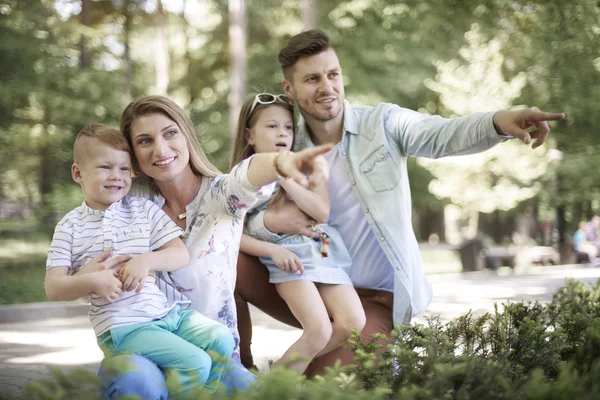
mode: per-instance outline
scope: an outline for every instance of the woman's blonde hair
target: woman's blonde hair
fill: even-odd
[[[255,103],[255,99],[258,94],[249,94],[241,108],[236,129],[236,134],[235,136],[230,159],[230,169],[255,153],[254,149],[248,142],[247,129],[251,129],[256,123],[261,112],[266,108],[272,106],[282,107],[290,112],[292,117],[293,133],[295,137],[296,127],[293,105],[276,97],[274,102],[269,104]],[[281,186],[270,202],[270,204],[275,204],[283,199],[285,192]]]
[[[194,174],[209,177],[214,177],[220,174],[220,171],[211,163],[203,149],[198,139],[196,129],[190,118],[186,114],[174,101],[162,96],[147,96],[129,104],[123,112],[120,118],[120,130],[127,140],[132,149],[134,148],[132,141],[132,135],[131,128],[136,119],[151,114],[161,114],[175,122],[184,136],[185,137],[190,157],[189,164]],[[143,175],[134,156],[133,160],[136,170]]]

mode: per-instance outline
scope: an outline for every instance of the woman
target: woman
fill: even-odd
[[[289,177],[306,186],[308,174],[315,180],[323,179],[327,171],[327,164],[320,155],[329,150],[331,146],[323,146],[296,153],[264,153],[245,160],[231,170],[231,174],[223,175],[208,160],[196,137],[194,126],[183,110],[169,99],[158,96],[148,96],[130,104],[121,115],[120,128],[132,147],[140,176],[138,186],[131,195],[148,197],[163,209],[185,231],[184,240],[190,254],[190,264],[174,273],[162,276],[161,287],[172,301],[184,296],[191,300],[191,307],[201,313],[222,323],[230,328],[236,341],[236,349],[223,382],[229,390],[245,388],[255,377],[239,363],[237,323],[234,295],[237,257],[245,212],[261,197],[270,195],[273,187],[269,184],[283,177]],[[127,395],[135,395],[145,399],[162,399],[168,396],[162,372],[148,360],[136,355],[116,357],[102,364],[100,373],[105,398],[114,398]],[[125,373],[115,373],[114,366],[125,363],[130,366]],[[105,260],[97,259],[94,266]]]

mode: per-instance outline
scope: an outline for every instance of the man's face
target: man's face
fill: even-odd
[[[284,79],[283,83],[287,96],[298,105],[304,118],[323,122],[343,117],[344,87],[342,73],[338,58],[334,50],[330,48],[318,54],[300,58],[292,68],[292,75],[290,80]]]

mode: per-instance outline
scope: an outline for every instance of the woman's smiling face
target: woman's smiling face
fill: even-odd
[[[133,150],[139,166],[143,173],[157,181],[167,181],[175,179],[187,168],[191,168],[189,162],[190,157],[187,143],[185,137],[176,123],[166,116],[160,113],[154,113],[139,117],[131,124],[131,134]]]

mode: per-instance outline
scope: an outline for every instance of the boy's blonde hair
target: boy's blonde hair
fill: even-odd
[[[125,151],[131,155],[131,148],[125,137],[121,133],[119,130],[100,124],[91,124],[82,129],[77,135],[74,146],[73,157],[75,163],[80,163],[86,159],[86,156],[88,156],[93,145],[89,140],[97,140],[107,145],[116,150]]]

